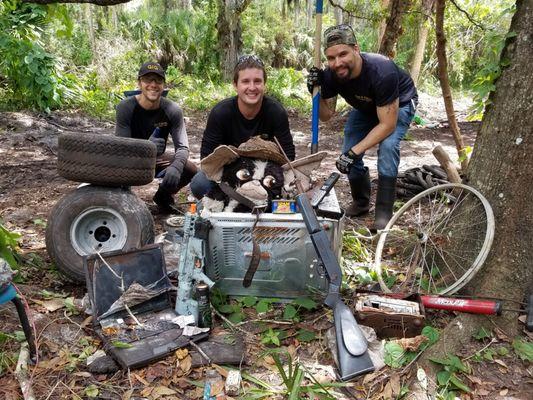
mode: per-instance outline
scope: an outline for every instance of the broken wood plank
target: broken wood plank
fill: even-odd
[[[452,161],[449,156],[441,145],[439,145],[434,148],[432,152],[435,157],[439,162],[442,167],[446,172],[448,177],[448,180],[453,183],[461,183],[462,180],[456,167]]]

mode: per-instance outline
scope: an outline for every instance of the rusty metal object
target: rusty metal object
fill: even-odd
[[[372,327],[376,332],[377,336],[381,338],[389,338],[394,337],[398,338],[407,337],[412,337],[420,335],[425,323],[425,315],[424,308],[418,296],[410,296],[404,299],[399,299],[370,294],[358,295],[356,303],[355,317],[360,324]]]

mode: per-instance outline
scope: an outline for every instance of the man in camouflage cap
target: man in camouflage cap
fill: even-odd
[[[345,125],[343,150],[335,165],[340,172],[348,175],[353,203],[346,209],[347,216],[359,216],[369,212],[371,186],[368,168],[364,166],[363,158],[365,151],[378,144],[378,187],[376,199],[374,230],[383,229],[391,217],[395,195],[396,180],[400,158],[400,141],[405,135],[414,115],[417,101],[417,92],[411,77],[391,60],[381,55],[361,52],[351,26],[342,24],[328,28],[324,33],[324,50],[328,65],[324,70],[314,67],[310,71],[307,80],[308,89],[312,93],[314,86],[320,86],[321,97],[319,115],[322,121],[328,121],[335,113],[337,95],[342,96],[353,108]]]

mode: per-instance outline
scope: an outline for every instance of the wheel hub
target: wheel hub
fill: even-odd
[[[127,225],[123,217],[113,209],[105,207],[89,208],[75,218],[71,226],[70,233],[70,240],[75,251],[81,256],[88,255],[96,253],[122,249],[126,242],[128,233]]]

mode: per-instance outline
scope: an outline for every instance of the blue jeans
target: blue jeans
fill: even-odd
[[[198,199],[200,199],[207,193],[215,186],[215,182],[208,179],[203,171],[198,171],[191,180],[190,185],[190,189],[193,195]]]
[[[400,160],[400,142],[405,135],[415,114],[415,106],[412,101],[405,105],[399,108],[397,124],[395,130],[379,144],[377,166],[379,175],[387,177],[396,177],[398,172],[398,167]],[[368,116],[354,108],[350,113],[344,129],[344,135],[343,152],[347,151],[365,138],[368,134],[379,122],[376,116]],[[348,175],[348,179],[354,179],[366,174],[366,172],[362,158],[353,165]]]

